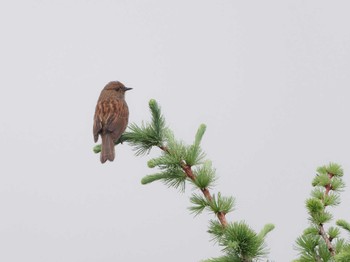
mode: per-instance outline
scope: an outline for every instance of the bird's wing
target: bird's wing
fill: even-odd
[[[114,108],[106,122],[105,128],[110,132],[111,132],[113,140],[115,140],[119,139],[122,134],[125,130],[127,126],[128,122],[128,118],[129,114],[128,107],[125,101],[126,100],[118,99],[117,100],[113,100],[113,104]]]
[[[127,126],[128,122],[128,117],[129,113],[127,104],[126,104],[125,100],[121,99],[107,99],[98,102],[96,107],[94,119],[94,123],[93,130],[95,142],[98,140],[98,135],[101,133],[111,133],[113,140],[117,140],[125,130]]]
[[[97,142],[99,133],[101,133],[102,129],[102,120],[99,116],[99,104],[97,104],[94,117],[93,131],[94,141]]]

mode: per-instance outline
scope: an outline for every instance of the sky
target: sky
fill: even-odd
[[[211,213],[195,217],[188,211],[191,186],[183,194],[160,183],[141,185],[142,177],[157,171],[147,168],[147,161],[160,153],[156,148],[150,156],[136,157],[128,144],[116,146],[116,161],[102,165],[92,150],[94,145],[92,131],[94,109],[100,92],[108,81],[117,80],[134,89],[126,94],[130,112],[129,122],[138,124],[149,119],[148,100],[156,99],[176,137],[191,144],[198,126],[203,123],[208,126],[201,145],[217,171],[218,181],[212,192],[235,197],[235,210],[226,216],[229,222],[244,221],[258,233],[266,223],[273,223],[276,227],[267,237],[270,261],[290,261],[298,256],[293,247],[296,239],[308,225],[304,204],[312,189],[311,183],[317,167],[334,161],[344,166],[344,182],[350,186],[350,127],[349,123],[350,99],[350,21],[348,1],[298,0],[235,1],[231,0],[155,1],[115,0],[87,1],[8,1],[0,2],[0,68],[1,164],[0,187],[0,261],[56,262],[133,261],[196,261],[221,255],[220,248],[212,242],[207,230],[209,220],[215,218]],[[335,218],[350,220],[350,188],[341,193],[342,204],[331,210]]]

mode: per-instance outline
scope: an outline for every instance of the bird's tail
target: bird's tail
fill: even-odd
[[[112,161],[114,160],[115,156],[115,149],[114,142],[111,136],[111,134],[105,134],[103,135],[102,136],[102,151],[101,149],[100,159],[101,163],[105,163],[107,160]]]

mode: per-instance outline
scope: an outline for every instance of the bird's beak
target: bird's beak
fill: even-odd
[[[125,86],[124,91],[132,90],[134,88],[126,87]]]

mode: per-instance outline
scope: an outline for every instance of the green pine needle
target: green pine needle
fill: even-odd
[[[230,212],[234,209],[234,198],[232,197],[227,197],[221,196],[221,195],[220,191],[217,195],[218,196],[213,195],[212,199],[209,203],[211,211],[216,214],[220,212],[226,214]]]
[[[341,192],[345,188],[345,184],[342,179],[343,178],[337,177],[333,177],[332,180],[332,184],[331,184],[333,192],[334,191]]]
[[[268,233],[272,231],[275,227],[273,224],[266,224],[263,229],[259,232],[258,236],[263,239],[265,238]]]
[[[244,222],[235,222],[234,224],[230,223],[226,228],[223,235],[220,240],[220,244],[224,247],[223,251],[228,255],[232,254],[236,254],[244,261],[250,261],[254,258],[257,259],[265,256],[267,252],[265,248],[265,244],[263,239],[258,235]]]
[[[343,244],[343,246],[342,246],[340,251],[338,252],[336,253],[338,253],[335,258],[335,261],[340,262],[349,262],[350,260],[350,244]]]
[[[331,193],[329,194],[324,196],[324,200],[323,201],[325,206],[336,206],[340,204],[340,198],[338,194]]]
[[[340,232],[339,228],[334,227],[330,227],[328,230],[328,232],[327,232],[329,237],[332,239],[338,238],[340,234]]]
[[[342,228],[350,233],[350,223],[342,219],[341,220],[337,220],[336,224]]]
[[[306,228],[303,233],[303,235],[319,236],[319,228],[315,226],[311,226],[311,227]]]
[[[200,189],[209,188],[213,187],[216,180],[215,174],[215,170],[212,166],[211,161],[206,161],[200,167],[193,171],[195,172],[196,178],[192,183],[193,183]]]
[[[311,192],[311,196],[314,198],[321,200],[324,198],[325,191],[324,188],[316,188]]]
[[[325,211],[318,213],[314,213],[310,214],[311,217],[309,219],[311,222],[317,225],[324,224],[331,221],[333,218],[332,214],[326,211]]]
[[[212,236],[212,240],[218,243],[223,235],[225,231],[225,229],[222,225],[221,223],[216,220],[210,220],[209,225],[208,234],[209,232]]]
[[[201,214],[206,207],[209,211],[210,211],[216,214],[220,212],[226,214],[232,211],[233,210],[234,202],[234,198],[232,197],[225,197],[221,196],[221,192],[220,194],[219,192],[217,196],[213,195],[211,202],[201,195],[196,194],[192,194],[192,196],[190,200],[193,205],[194,206],[189,207],[189,210],[196,215]]]
[[[318,255],[319,256],[321,260],[319,261],[324,261],[331,262],[333,260],[331,254],[328,249],[323,239],[321,240],[320,241],[317,249]]]
[[[197,131],[195,138],[194,146],[199,147],[200,144],[203,136],[206,130],[206,126],[205,124],[201,124]]]
[[[157,102],[153,99],[152,98],[149,102],[149,107],[151,111],[152,117],[152,126],[154,130],[155,134],[157,134],[159,138],[159,140],[162,140],[163,131],[165,127],[165,121],[163,116],[162,116],[160,107]]]
[[[186,175],[181,169],[172,168],[174,169],[169,168],[171,169],[168,169],[163,172],[151,175],[148,175],[143,178],[142,177],[141,183],[145,185],[159,180],[169,187],[171,187],[181,190],[179,191],[184,191],[185,187]]]
[[[125,140],[133,146],[133,151],[134,149],[136,155],[143,155],[149,153],[152,147],[157,146],[161,146],[164,142],[163,131],[159,133],[152,125],[142,123],[141,126],[135,125],[137,124],[132,123],[129,127],[129,131],[125,132],[124,135]]]
[[[323,187],[331,183],[331,178],[329,178],[328,174],[321,174],[317,176],[316,176],[313,181],[312,184],[314,186],[323,186]]]
[[[166,133],[167,147],[167,153],[168,157],[172,159],[171,162],[173,162],[180,166],[182,165],[180,164],[184,161],[186,154],[187,148],[183,141],[179,141],[175,139],[173,132],[170,131]]]
[[[187,165],[192,166],[200,164],[203,159],[204,159],[205,155],[201,149],[200,147],[200,143],[205,132],[206,128],[207,127],[203,124],[201,124],[197,131],[193,145],[189,147],[186,153],[186,155],[184,159]]]
[[[322,212],[324,210],[324,206],[321,200],[313,198],[311,198],[306,201],[306,206],[310,214],[314,214]]]
[[[101,144],[94,146],[93,149],[94,153],[100,153],[102,148]]]
[[[154,158],[148,161],[148,167],[152,168],[157,167],[161,169],[172,168],[181,167],[181,163],[180,159],[182,159],[177,155],[169,154],[165,153],[160,156],[161,157],[155,158]]]
[[[320,238],[320,236],[315,237],[308,235],[304,235],[299,237],[298,237],[296,241],[296,244],[295,249],[300,252],[298,253],[306,260],[300,260],[303,261],[309,261],[305,259],[314,259],[316,254],[315,248],[318,246]],[[308,260],[311,261],[316,261],[314,260]]]
[[[158,174],[148,175],[142,178],[141,183],[144,185],[163,179],[166,177],[164,174],[160,173]]]
[[[208,202],[202,195],[194,194],[196,193],[192,194],[191,199],[190,197],[190,202],[193,204],[189,209],[193,215],[194,213],[195,215],[196,216],[202,213],[205,208],[210,205],[209,204]]]
[[[327,165],[329,166],[322,166],[317,169],[317,172],[320,174],[327,175],[329,173],[339,177],[343,176],[343,171],[342,167],[339,164],[333,163],[332,162]]]
[[[330,261],[331,255],[325,243],[322,238],[318,235],[318,236],[307,235],[303,235],[303,236],[297,238],[296,242],[296,246],[294,248],[298,251],[299,251],[300,258],[293,261],[303,262],[326,261]]]

